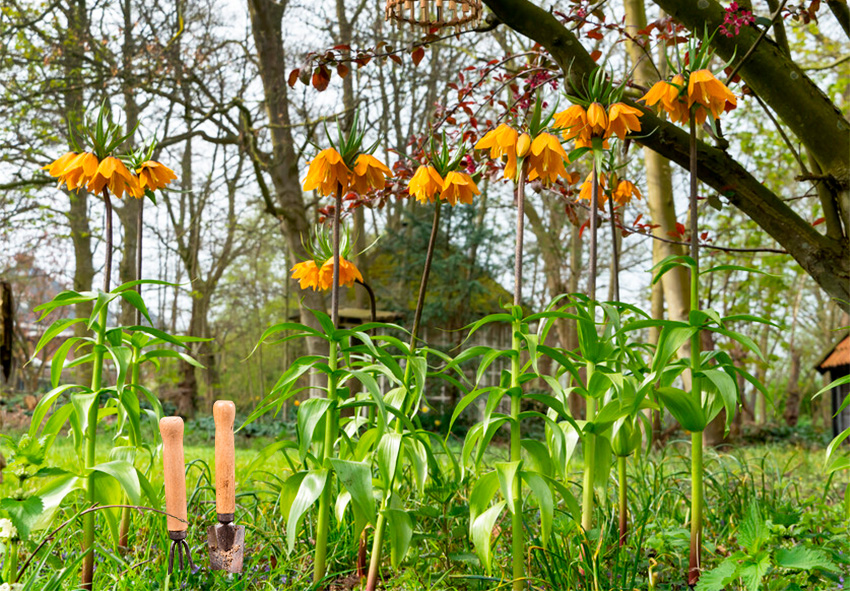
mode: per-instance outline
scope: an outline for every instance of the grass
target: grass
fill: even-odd
[[[238,504],[237,521],[246,527],[245,573],[239,578],[207,571],[206,528],[216,520],[210,470],[214,464],[214,446],[204,435],[190,434],[185,449],[191,540],[194,560],[204,568],[193,574],[166,575],[167,539],[162,515],[134,512],[130,552],[124,557],[117,550],[102,517],[98,519],[96,588],[120,591],[177,589],[241,591],[311,589],[312,516],[291,555],[287,555],[283,523],[278,506],[282,485],[290,468],[280,451],[256,465],[249,478],[247,470],[270,438],[237,439],[236,459]],[[558,507],[550,547],[542,549],[532,514],[537,507],[528,508],[527,533],[531,548],[526,560],[534,590],[681,589],[688,545],[688,442],[671,442],[664,452],[629,462],[629,498],[632,514],[630,545],[618,550],[614,474],[604,497],[598,490],[597,528],[589,533],[595,550],[588,561],[577,552],[578,528],[562,504]],[[766,589],[838,589],[838,576],[850,574],[838,550],[850,547],[847,525],[841,506],[844,484],[821,474],[822,450],[796,445],[771,444],[706,450],[706,567],[710,569],[738,548],[738,536],[749,507],[755,500],[770,519],[772,544],[790,547],[804,542],[825,550],[841,570],[837,574],[818,572],[813,583],[799,573],[775,570]],[[490,576],[481,567],[467,538],[469,477],[459,486],[429,487],[422,499],[411,498],[411,511],[416,523],[412,552],[396,571],[384,562],[385,588],[396,590],[432,589],[470,591],[509,587],[510,517],[498,521],[493,541],[496,567]],[[338,590],[357,586],[353,573],[359,545],[349,525],[333,526],[329,542],[329,579]],[[26,577],[35,577],[34,590],[79,551],[79,523],[74,521],[58,536],[55,545],[39,553],[46,561],[40,571],[32,565]],[[72,471],[79,470],[71,439],[62,437],[50,451],[45,465]],[[141,453],[136,462],[162,500],[161,457]],[[64,505],[54,524],[72,517],[82,501],[82,494]],[[16,481],[8,472],[0,497],[17,496]],[[22,552],[22,563],[46,533],[36,532]],[[103,437],[97,451],[98,462],[109,460],[108,437]],[[570,490],[580,496],[577,460]],[[75,571],[61,588],[72,589],[77,576]],[[25,484],[28,491],[39,485],[34,478]],[[727,589],[745,589],[738,582]],[[494,448],[492,458],[501,456],[500,450]]]

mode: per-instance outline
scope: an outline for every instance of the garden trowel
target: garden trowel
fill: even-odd
[[[233,525],[235,514],[235,460],[233,427],[235,416],[235,404],[230,401],[216,401],[213,407],[213,414],[216,428],[215,439],[215,469],[217,524],[208,528],[208,538],[211,566],[213,570],[223,570],[230,573],[241,573],[243,565],[245,527]]]

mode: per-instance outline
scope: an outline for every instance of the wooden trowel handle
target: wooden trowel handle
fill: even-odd
[[[180,417],[165,417],[160,420],[159,426],[163,442],[163,467],[167,517],[167,530],[173,532],[187,530],[187,506],[183,444],[184,424]]]
[[[231,401],[216,401],[213,407],[213,414],[216,427],[215,442],[215,469],[217,514],[222,515],[233,515],[235,511],[235,459],[233,426],[235,418],[235,404]]]

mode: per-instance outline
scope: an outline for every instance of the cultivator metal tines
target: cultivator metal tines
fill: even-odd
[[[186,541],[187,531],[168,531],[171,541],[168,558],[168,575],[172,574],[174,563],[175,549],[178,559],[178,567],[181,571],[185,568],[184,559],[184,552],[189,569],[194,570],[195,566],[192,560],[190,547]]]

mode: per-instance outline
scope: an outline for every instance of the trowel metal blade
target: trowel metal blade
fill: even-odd
[[[241,573],[243,565],[245,530],[244,526],[237,526],[230,523],[219,523],[208,528],[208,543],[212,570],[223,570],[230,573]]]

